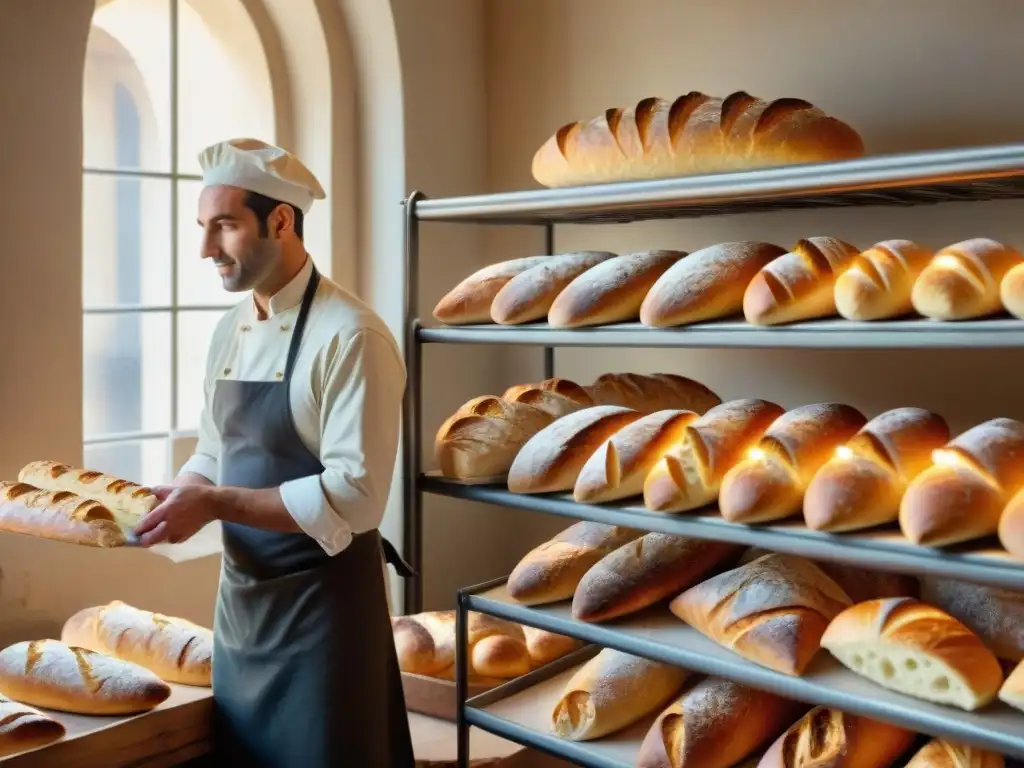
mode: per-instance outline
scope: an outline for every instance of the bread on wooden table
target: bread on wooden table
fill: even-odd
[[[673,374],[656,374],[648,375],[628,373],[608,373],[600,376],[586,388],[595,404],[624,406],[646,414],[661,410],[676,409],[692,411],[700,415],[722,402],[718,395],[702,384],[691,379]]]
[[[748,524],[779,520],[801,512],[805,490],[818,470],[834,455],[836,449],[853,437],[868,421],[855,407],[837,403],[820,403],[795,408],[778,417],[767,429],[755,447],[726,473],[722,480],[719,495],[719,506],[722,516],[731,522]]]
[[[0,531],[19,533],[81,545],[105,548],[123,546],[126,540],[124,531],[117,523],[113,512],[99,502],[79,496],[69,491],[47,491],[22,482],[0,482]]]
[[[1024,487],[1012,495],[1000,516],[997,532],[1001,544],[1015,560],[1024,560]]]
[[[491,317],[494,322],[508,325],[526,323],[545,319],[557,295],[577,277],[598,264],[609,259],[617,258],[616,254],[604,251],[581,251],[557,255],[512,277],[495,295],[491,305]]]
[[[903,407],[886,411],[868,422],[818,470],[808,486],[803,503],[804,519],[809,528],[822,531],[839,532],[863,529],[895,521],[898,517],[900,502],[909,482],[930,465],[932,453],[947,443],[950,437],[949,427],[941,416],[921,408]]]
[[[689,673],[681,668],[605,648],[576,671],[567,684],[562,696],[552,710],[552,731],[561,738],[573,741],[583,741],[597,739],[622,729],[665,706],[671,698],[679,692]]]
[[[774,403],[757,399],[742,399],[725,402],[712,408],[699,418],[687,425],[681,440],[675,443],[651,469],[643,484],[644,506],[655,511],[677,513],[697,509],[717,500],[722,478],[761,438],[769,426],[784,413],[784,409]]]
[[[908,240],[895,239],[879,242],[859,254],[847,269],[835,279],[834,298],[838,314],[847,319],[857,321],[875,321],[901,317],[914,312],[911,296],[913,284],[933,256],[932,250]]]
[[[1004,309],[1018,319],[1024,319],[1024,264],[1019,264],[1010,268],[1004,276],[1000,284],[1000,300]]]
[[[1013,662],[1024,660],[1024,591],[1013,590],[952,579],[924,575],[920,580],[922,601],[948,613],[978,635],[984,643],[998,658]]]
[[[855,130],[806,101],[790,97],[766,101],[740,91],[723,98],[692,91],[671,101],[655,97],[643,98],[635,106],[609,109],[596,117],[563,125],[536,151],[532,164],[532,176],[543,186],[558,187],[659,178],[852,158],[864,154],[863,141]]]
[[[606,555],[586,572],[573,595],[572,614],[578,620],[590,622],[606,621],[639,611],[657,602],[675,595],[704,578],[722,563],[739,554],[741,547],[725,543],[660,533],[647,533]]]
[[[933,739],[915,753],[904,768],[1004,768],[1005,760],[1001,754],[984,750],[965,744],[951,742],[940,739]]]
[[[968,710],[974,710],[984,706],[995,698],[1003,679],[1002,669],[996,657],[970,629],[945,612],[911,598],[890,598],[860,603],[847,609],[834,618],[821,639],[821,645],[847,667],[880,685],[907,695]]]
[[[668,250],[656,250],[628,254],[604,261],[578,276],[557,295],[548,312],[548,322],[552,327],[571,328],[619,323],[638,319],[641,306],[649,290],[666,271],[686,255],[684,251]]]
[[[67,730],[60,722],[29,706],[0,696],[0,758],[39,747],[62,738]]]
[[[908,539],[917,544],[939,547],[996,534],[1004,508],[1016,492],[1024,486],[1024,423],[1010,418],[995,418],[968,429],[933,454],[933,462],[910,483],[901,500],[899,518],[901,530]]]
[[[552,662],[581,648],[585,644],[581,640],[523,624],[522,628],[525,636],[526,642],[532,665],[538,667]]]
[[[642,323],[651,327],[674,327],[741,314],[744,291],[755,275],[773,259],[785,253],[785,249],[773,244],[755,241],[741,241],[717,244],[692,253],[669,268],[650,289],[640,309],[639,316]]]
[[[503,393],[502,399],[535,407],[549,414],[554,418],[559,418],[570,413],[595,404],[584,387],[567,379],[556,377],[536,383],[522,384],[511,387]]]
[[[854,604],[873,599],[893,597],[918,597],[920,593],[920,585],[916,578],[906,574],[881,571],[836,562],[812,561],[848,595]]]
[[[913,286],[911,297],[914,309],[920,314],[931,319],[948,321],[977,318],[999,313],[1003,308],[1000,292],[1001,283],[1011,268],[1024,262],[1024,257],[1015,248],[988,238],[975,238],[953,244],[939,250],[918,277]]]
[[[536,547],[524,556],[511,572],[507,584],[508,594],[519,603],[530,605],[550,603],[571,598],[584,575],[602,558],[628,542],[643,535],[643,531],[585,521],[581,521],[569,527],[548,541]]]
[[[998,696],[1001,701],[1019,710],[1024,711],[1024,661],[1022,661],[1009,675],[1000,689]]]
[[[801,675],[818,650],[823,632],[836,615],[852,604],[849,597],[819,568],[808,560],[790,555],[771,554],[713,577],[687,590],[673,600],[669,607],[673,614],[720,645],[760,665],[791,675]]]
[[[405,672],[429,676],[443,676],[454,668],[456,656],[456,611],[436,611],[391,618],[392,627],[400,669]],[[523,629],[520,625],[495,617],[471,611],[468,615],[467,634],[469,673],[475,677],[508,679],[525,674],[531,670],[531,659]]]
[[[834,237],[812,237],[799,240],[791,251],[778,257],[761,269],[749,283],[743,296],[743,313],[748,323],[761,326],[769,326],[833,316],[837,314],[835,299],[835,284],[839,275],[852,264],[858,250],[855,246]]]
[[[657,717],[643,740],[635,768],[730,768],[751,755],[806,711],[806,705],[717,677],[706,677],[686,691]]]
[[[508,260],[489,265],[471,274],[454,287],[438,302],[433,311],[433,316],[439,321],[448,325],[491,323],[491,306],[494,298],[503,286],[517,275],[550,259],[550,254]]]

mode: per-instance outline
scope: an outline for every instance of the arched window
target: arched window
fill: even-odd
[[[191,450],[202,405],[202,384],[209,341],[220,315],[239,298],[223,291],[214,268],[199,258],[200,230],[196,224],[196,201],[200,187],[197,154],[205,145],[231,137],[249,136],[275,142],[274,107],[270,73],[259,35],[241,0],[98,0],[88,45],[84,86],[84,212],[83,253],[85,466],[144,483],[164,483]]]

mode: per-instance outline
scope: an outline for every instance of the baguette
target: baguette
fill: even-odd
[[[575,502],[599,504],[636,496],[642,493],[645,479],[653,466],[682,438],[688,425],[699,417],[694,412],[680,410],[662,410],[642,417],[626,425],[602,443],[584,464],[576,480],[573,491]]]
[[[748,323],[761,326],[770,326],[837,315],[834,286],[839,275],[851,265],[858,252],[857,247],[836,238],[826,237],[812,237],[798,241],[791,251],[776,258],[758,272],[748,285],[743,295],[743,313]]]
[[[823,403],[799,407],[784,413],[769,426],[755,448],[729,470],[722,479],[719,495],[719,505],[722,516],[729,521],[747,524],[778,520],[800,513],[805,490],[813,477],[838,448],[855,435],[866,423],[866,418],[857,410],[847,405],[835,403]]]
[[[552,258],[549,254],[509,260],[487,266],[471,274],[457,285],[440,300],[433,310],[433,316],[439,321],[448,325],[483,323],[491,323],[491,306],[495,297],[502,287],[517,275]]]
[[[546,412],[556,419],[585,407],[593,406],[595,404],[585,388],[569,380],[561,378],[551,378],[538,383],[517,385],[509,388],[502,396],[504,400],[533,406]]]
[[[998,753],[983,750],[969,745],[951,742],[939,739],[933,739],[918,751],[907,764],[904,768],[1004,768],[1005,762],[1003,756]]]
[[[740,241],[714,245],[695,252],[670,267],[651,288],[641,306],[639,316],[642,323],[651,327],[674,327],[730,316],[741,312],[743,296],[747,286],[757,273],[775,258],[785,253],[785,249],[773,244],[754,241]]]
[[[620,527],[582,521],[571,526],[525,555],[511,572],[507,584],[507,592],[517,602],[528,605],[546,604],[571,598],[587,571],[606,555],[642,535],[641,531]]]
[[[921,578],[921,600],[948,613],[978,635],[989,649],[999,658],[1015,663],[1024,660],[1024,592],[944,578],[928,576]]]
[[[19,481],[47,491],[67,491],[98,502],[108,509],[121,527],[130,531],[160,502],[150,489],[135,483],[119,479],[99,472],[74,468],[54,461],[36,461],[24,466],[19,474]]]
[[[941,416],[920,408],[897,408],[883,413],[871,420],[821,467],[808,485],[803,506],[805,522],[813,530],[836,532],[858,530],[892,522],[898,519],[900,502],[908,484],[930,464],[932,454],[950,439],[949,427]]]
[[[913,284],[933,256],[932,251],[911,241],[898,239],[879,242],[857,256],[846,271],[839,275],[835,282],[834,297],[838,314],[847,319],[857,321],[874,321],[901,317],[914,312],[911,296]]]
[[[1024,560],[1024,487],[1012,496],[1000,516],[997,531],[1000,543],[1015,560]]]
[[[914,282],[911,296],[914,309],[923,316],[936,320],[950,321],[982,317],[998,313],[1003,309],[1000,293],[1001,283],[1010,269],[1024,261],[1024,257],[1016,249],[988,238],[975,238],[956,243],[939,250]]]
[[[642,488],[645,507],[655,511],[675,513],[693,510],[716,501],[723,476],[760,440],[769,426],[785,411],[774,403],[756,399],[743,399],[730,401],[713,407],[698,419],[688,424],[681,439],[672,446],[648,473]]]
[[[1021,662],[1010,674],[1000,689],[998,696],[1001,701],[1019,710],[1024,711],[1024,662]]]
[[[770,554],[744,565],[713,577],[677,596],[668,606],[673,614],[717,643],[758,664],[791,675],[801,675],[818,650],[822,635],[831,620],[851,604],[849,597],[820,569],[809,561],[790,555]]]
[[[124,532],[116,521],[113,513],[99,502],[84,498],[68,491],[46,491],[25,483],[0,482],[0,530],[62,541],[81,545],[105,548],[123,546],[126,540]]]
[[[921,699],[971,710],[983,707],[995,698],[1003,679],[1001,666],[994,655],[970,629],[943,611],[910,598],[890,598],[864,602],[848,608],[833,619],[821,639],[821,645],[847,667],[886,688]]]
[[[105,605],[83,609],[68,619],[62,628],[61,641],[70,646],[79,647],[110,656],[147,668],[166,682],[209,687],[212,683],[211,677],[213,645],[213,631],[180,618],[171,617],[138,609],[118,600]]]
[[[609,109],[596,118],[564,124],[536,151],[532,164],[532,176],[545,187],[559,187],[669,177],[799,163],[817,162],[858,157],[864,153],[863,141],[855,130],[802,99],[782,98],[767,102],[741,91],[722,99],[694,91],[670,101],[654,97],[641,100],[634,107]]]
[[[608,373],[598,377],[593,384],[586,388],[596,405],[616,405],[629,408],[646,414],[661,410],[672,409],[692,411],[700,415],[722,402],[720,398],[704,385],[688,378],[672,374],[660,374],[646,375],[627,373],[614,374]]]
[[[768,750],[760,762],[757,768],[810,768],[814,766],[827,766],[831,768],[888,768],[910,747],[916,737],[914,733],[887,723],[819,706],[814,708],[779,737]]]
[[[1000,283],[1000,300],[1004,309],[1018,319],[1024,319],[1024,264],[1018,264],[1008,270]]]
[[[933,454],[933,463],[909,484],[900,504],[899,521],[904,535],[916,544],[939,547],[996,534],[1004,508],[1016,492],[1024,486],[1024,423],[1008,418],[996,418],[970,428]]]
[[[85,649],[69,646],[52,639],[16,643],[0,651],[0,694],[32,706],[85,715],[123,715],[151,710],[166,700],[171,694],[170,686],[147,669],[135,664]]]
[[[643,740],[636,764],[637,768],[730,768],[754,753],[768,740],[775,736],[808,708],[803,704],[717,677],[706,677],[687,691],[658,716]]]
[[[0,696],[0,758],[24,751],[37,748],[62,738],[67,731],[60,722],[28,706]]]
[[[404,672],[442,678],[453,673],[456,659],[456,611],[438,611],[395,617],[391,621],[400,669]],[[468,616],[467,635],[469,674],[475,677],[504,679],[520,676],[530,671],[532,662],[523,628],[516,623],[471,611]]]
[[[552,327],[571,328],[618,323],[638,319],[641,306],[649,290],[667,270],[685,256],[686,252],[670,250],[655,250],[624,255],[600,263],[578,276],[557,295],[548,312],[548,322]]]
[[[580,741],[597,739],[625,728],[662,707],[680,690],[689,673],[681,668],[605,648],[576,671],[569,681],[561,698],[554,706],[552,714],[552,731],[562,739]]]
[[[524,632],[527,647],[533,667],[539,667],[552,662],[583,647],[583,641],[524,624],[522,628]]]
[[[587,622],[602,622],[636,612],[674,595],[698,582],[723,562],[739,553],[740,546],[720,542],[699,540],[664,533],[649,533],[625,544],[604,557],[588,570],[579,583],[573,596],[572,613],[575,619]]]
[[[492,321],[501,324],[521,324],[544,319],[548,313],[557,295],[577,277],[589,269],[608,259],[617,258],[616,254],[603,251],[582,251],[557,255],[512,277],[494,296],[490,310]]]

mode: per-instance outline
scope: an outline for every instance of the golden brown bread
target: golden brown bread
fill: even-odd
[[[546,187],[559,187],[668,177],[789,164],[838,160],[862,156],[865,145],[855,130],[802,99],[782,98],[767,102],[741,91],[722,99],[693,91],[670,101],[654,97],[641,100],[633,107],[608,109],[600,116],[563,125],[536,151],[532,164],[533,178]]]
[[[768,326],[832,316],[837,313],[835,301],[835,286],[838,276],[851,265],[858,252],[857,247],[836,238],[826,237],[813,237],[799,240],[791,251],[778,257],[761,269],[749,283],[743,296],[743,313],[748,322],[755,325]]]
[[[451,325],[491,322],[491,305],[499,290],[515,276],[552,258],[549,254],[509,260],[487,266],[469,275],[444,296],[434,308],[433,315],[440,322]]]
[[[822,634],[833,618],[851,604],[849,597],[820,569],[808,560],[789,555],[771,554],[713,577],[682,593],[670,603],[670,612],[719,644],[754,662],[786,674],[801,675],[817,651]]]
[[[61,723],[31,707],[0,696],[0,758],[39,747],[62,738],[66,732],[65,728]]]
[[[99,502],[79,496],[69,491],[47,491],[22,482],[0,482],[0,530],[95,547],[117,547],[125,544],[125,533],[116,521],[113,513]]]
[[[821,531],[842,532],[867,528],[895,521],[898,517],[900,502],[908,484],[930,464],[932,453],[943,446],[950,438],[948,425],[940,415],[919,408],[905,407],[886,411],[868,422],[817,471],[807,488],[803,504],[804,518],[808,528]]]
[[[502,399],[533,406],[542,410],[556,418],[595,404],[585,388],[567,379],[555,377],[538,383],[522,384],[511,387],[502,395]]]
[[[455,626],[456,611],[438,611],[391,618],[392,627],[400,669],[405,672],[435,677],[443,677],[454,671],[456,652]],[[505,679],[519,676],[531,671],[531,660],[524,632],[520,625],[492,616],[471,612],[468,617],[467,634],[469,674],[476,677]]]
[[[590,622],[606,621],[641,610],[661,600],[677,594],[705,577],[717,567],[739,553],[740,546],[720,542],[699,540],[671,534],[648,533],[627,543],[605,556],[586,572],[576,588],[572,605],[572,615],[578,620]]]
[[[647,375],[628,373],[607,373],[598,377],[593,384],[586,388],[595,404],[627,407],[645,414],[667,409],[687,410],[700,414],[721,403],[721,399],[706,386],[688,378],[672,374],[657,374]]]
[[[1024,560],[1024,488],[1010,497],[1000,516],[997,532],[1001,544],[1015,560]]]
[[[1016,264],[1006,272],[1000,284],[1000,301],[1007,312],[1019,319],[1024,319],[1024,264]]]
[[[945,578],[926,576],[920,579],[922,601],[948,613],[977,634],[985,644],[997,657],[1013,662],[1024,660],[1024,592]]]
[[[912,291],[912,302],[915,310],[923,316],[937,320],[960,320],[981,317],[998,313],[1003,309],[1000,293],[1001,282],[1010,269],[1024,261],[1024,257],[1014,248],[987,238],[975,238],[953,244],[938,251],[915,281]]]
[[[834,294],[837,313],[846,319],[858,321],[872,321],[895,318],[913,313],[914,309],[911,299],[912,286],[933,255],[931,250],[910,241],[897,239],[879,242],[859,254],[836,280]]]
[[[1021,661],[1007,678],[1001,688],[998,695],[1003,702],[1019,710],[1024,711],[1024,661]]]
[[[994,655],[970,629],[945,612],[911,598],[889,598],[858,603],[833,618],[821,639],[821,645],[848,668],[887,688],[918,698],[971,710],[984,706],[995,698],[1003,679],[1001,666]]]
[[[601,251],[581,251],[557,255],[512,277],[496,294],[491,305],[491,317],[494,322],[502,324],[520,324],[545,319],[557,295],[577,277],[596,265],[608,259],[617,258],[613,253]]]
[[[524,624],[522,628],[526,639],[526,643],[532,666],[536,668],[545,665],[579,649],[584,645],[583,641]]]
[[[667,270],[685,256],[686,252],[671,250],[654,250],[624,255],[600,263],[578,276],[557,295],[548,312],[548,322],[552,327],[569,328],[609,324],[638,319],[641,306],[649,290]]]
[[[683,435],[649,471],[643,485],[644,505],[655,511],[676,513],[693,510],[716,501],[722,478],[762,437],[769,426],[785,412],[780,405],[759,399],[740,399],[726,402],[711,408],[703,416],[687,425]]]
[[[997,753],[983,750],[969,745],[950,742],[934,738],[918,751],[907,764],[904,768],[1004,768],[1005,764],[1003,756]]]

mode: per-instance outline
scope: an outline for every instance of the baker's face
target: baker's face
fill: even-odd
[[[201,254],[204,259],[211,259],[218,271],[226,291],[235,292],[251,290],[265,281],[273,272],[280,250],[280,244],[273,235],[273,230],[261,238],[259,221],[253,211],[244,205],[245,191],[235,187],[225,186],[211,186],[203,189],[199,197],[198,222],[204,231]]]

